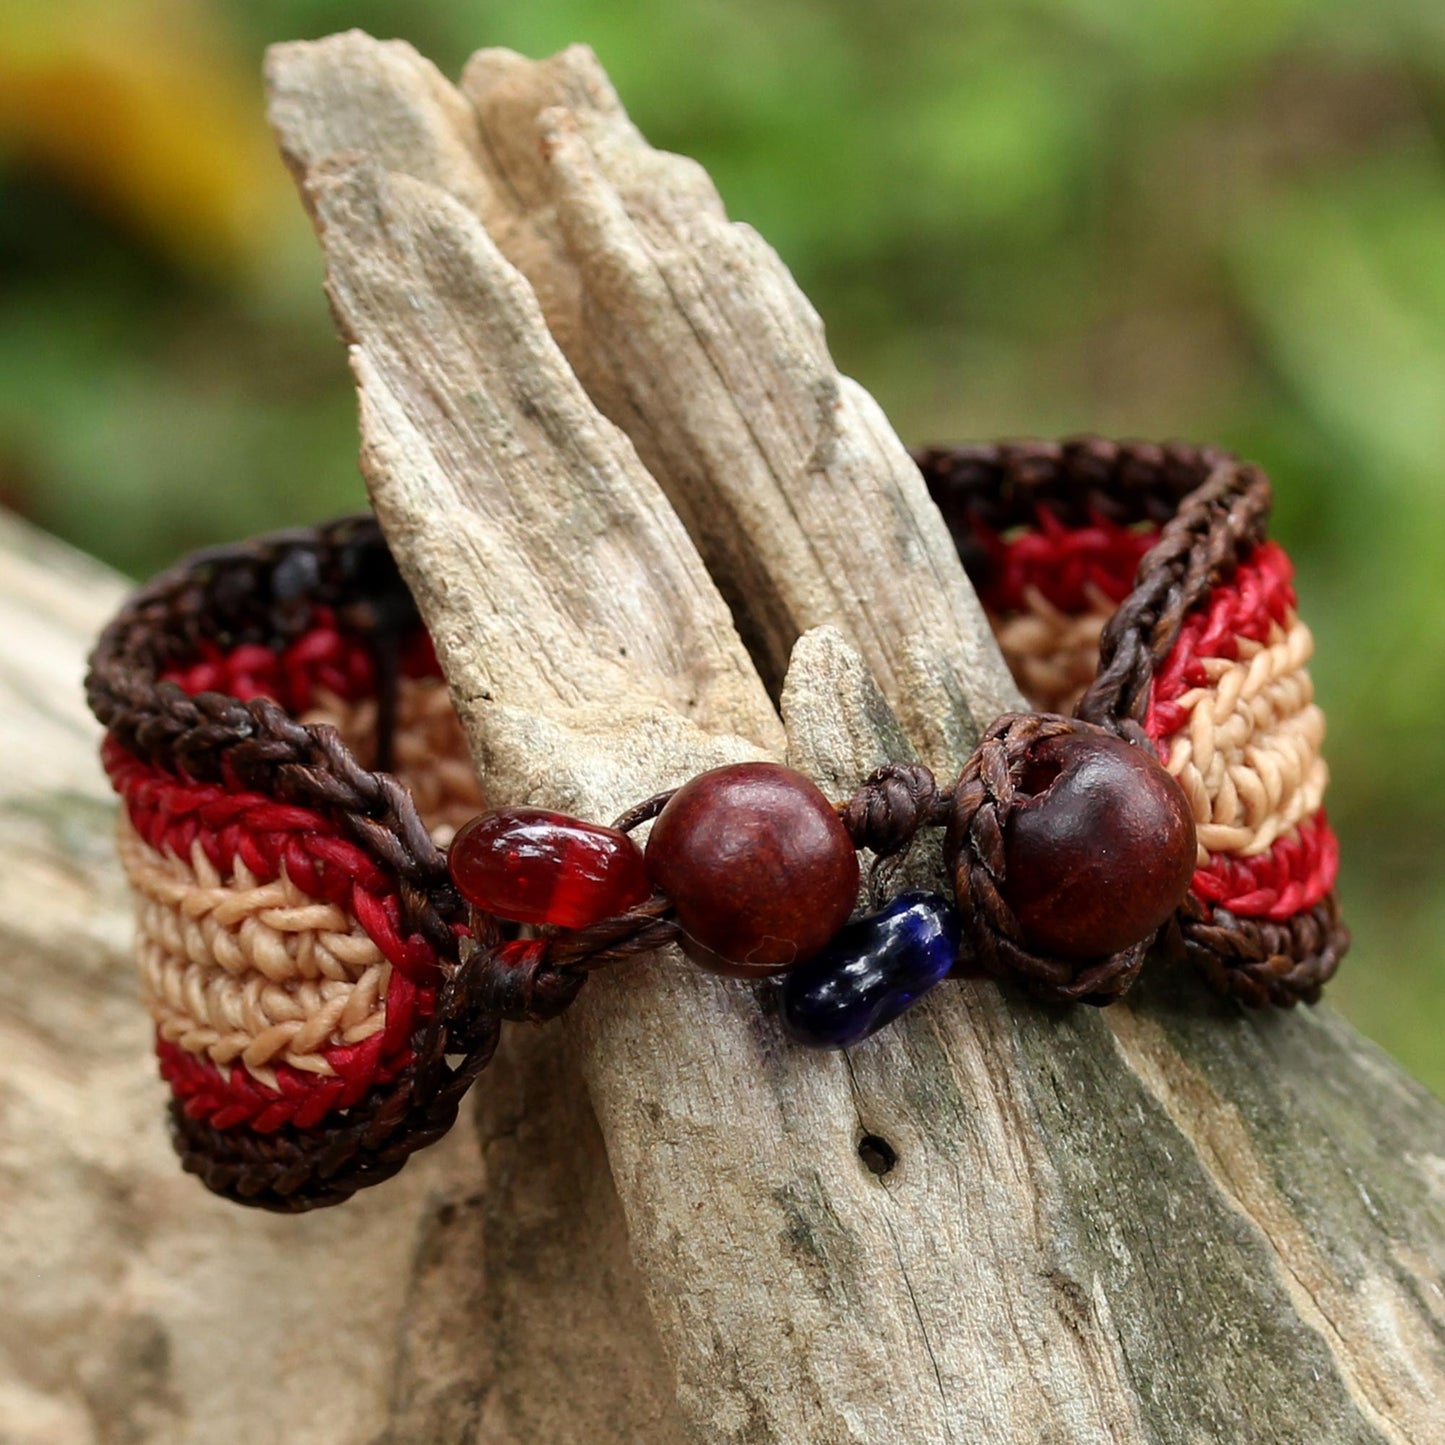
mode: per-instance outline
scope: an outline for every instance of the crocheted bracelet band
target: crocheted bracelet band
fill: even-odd
[[[1001,717],[951,784],[908,762],[883,767],[850,799],[830,804],[805,777],[768,763],[717,769],[637,805],[611,829],[531,808],[487,811],[426,632],[373,520],[362,517],[197,554],[140,590],[105,631],[92,657],[88,700],[107,730],[102,759],[123,803],[118,848],[137,899],[137,954],[182,1163],[215,1191],[248,1204],[292,1212],[338,1202],[390,1175],[452,1125],[463,1094],[493,1054],[502,1020],[549,1018],[566,1009],[590,971],[675,941],[704,966],[755,977],[780,972],[784,1026],[803,1043],[843,1045],[867,1036],[952,972],[1012,978],[1046,1001],[1108,1003],[1129,988],[1150,950],[1188,956],[1214,988],[1252,1004],[1314,1002],[1348,945],[1333,893],[1338,848],[1321,809],[1323,723],[1304,670],[1311,639],[1296,613],[1288,559],[1265,535],[1270,493],[1264,474],[1217,450],[1087,441],[923,451],[917,457],[1021,689],[1038,712]],[[954,897],[906,892],[856,921],[860,850],[887,861],[939,826]],[[645,855],[628,835],[652,821]]]

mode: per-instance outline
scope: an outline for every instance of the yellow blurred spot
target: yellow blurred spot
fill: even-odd
[[[50,172],[94,203],[148,234],[182,264],[205,271],[248,269],[265,253],[277,223],[289,216],[295,203],[267,127],[259,75],[240,56],[212,8],[198,0],[13,0],[0,9],[0,151]]]

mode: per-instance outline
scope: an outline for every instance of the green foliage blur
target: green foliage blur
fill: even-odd
[[[1331,812],[1345,845],[1342,892],[1358,941],[1332,999],[1438,1091],[1445,1092],[1445,746],[1445,7],[1433,0],[1104,0],[632,0],[9,0],[0,19],[0,500],[137,576],[197,545],[361,506],[352,393],[321,293],[317,252],[264,129],[258,68],[265,43],[355,26],[408,39],[453,74],[473,47],[502,44],[538,56],[580,39],[594,46],[648,138],[701,159],[731,208],[775,244],[823,315],[838,362],[874,392],[903,435],[915,441],[1081,431],[1217,440],[1267,465],[1279,492],[1276,532],[1297,558],[1303,606],[1320,642],[1314,675],[1331,723]]]

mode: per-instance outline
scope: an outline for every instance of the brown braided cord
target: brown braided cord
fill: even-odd
[[[1076,709],[1079,716],[1108,727],[1143,720],[1154,672],[1174,646],[1188,613],[1206,604],[1213,588],[1232,577],[1240,562],[1265,538],[1272,497],[1267,477],[1255,467],[1221,459],[1207,480],[1187,498],[1142,562],[1133,589],[1106,626],[1101,641],[1098,673]]]
[[[1274,1005],[1284,1007],[1318,1002],[1323,987],[1337,971],[1351,937],[1340,916],[1336,894],[1332,891],[1319,904],[1280,923],[1257,919],[1240,919],[1222,907],[1200,917],[1180,916],[1180,928],[1190,959],[1214,988],[1254,1006]]]
[[[1085,438],[1058,443],[1036,442],[930,449],[914,454],[975,584],[986,587],[990,562],[974,531],[977,524],[996,532],[1037,523],[1040,511],[1049,511],[1068,525],[1085,525],[1094,514],[1122,524],[1161,523],[1159,539],[1143,559],[1132,589],[1103,631],[1098,672],[1075,710],[1077,716],[1154,751],[1142,728],[1155,668],[1168,656],[1190,611],[1207,604],[1211,590],[1232,577],[1239,564],[1265,538],[1272,497],[1265,473],[1219,449]],[[1213,988],[1251,1004],[1315,1002],[1350,942],[1333,893],[1313,909],[1282,924],[1208,908],[1192,895],[1176,917],[1189,957]]]
[[[977,527],[1001,534],[1015,527],[1035,525],[1042,509],[1069,527],[1081,527],[1099,516],[1121,525],[1148,522],[1162,526],[1175,516],[1186,497],[1204,483],[1219,465],[1233,462],[1229,454],[1215,448],[1083,437],[1060,442],[1024,441],[921,449],[913,453],[974,585],[983,591],[991,580],[990,559],[978,540]]]

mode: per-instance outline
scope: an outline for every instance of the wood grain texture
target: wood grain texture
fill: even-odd
[[[419,178],[468,206],[534,290],[552,334],[597,408],[624,431],[680,516],[725,598],[770,690],[777,693],[793,642],[808,627],[833,622],[854,639],[928,761],[947,768],[971,747],[980,724],[1017,699],[919,475],[871,397],[832,366],[819,318],[771,248],[749,227],[729,222],[709,177],[693,160],[652,150],[633,126],[592,53],[580,45],[540,63],[500,50],[481,51],[466,66],[460,94],[473,102],[467,115],[437,72],[407,47],[352,33],[316,47],[279,47],[270,64],[272,112],[288,162],[301,176],[336,154],[366,153],[393,174]]]
[[[498,51],[473,57],[457,96],[407,48],[352,35],[273,51],[268,72],[280,140],[318,222],[334,303],[362,390],[363,463],[377,504],[433,624],[479,763],[498,797],[563,804],[600,816],[727,750],[780,748],[757,678],[773,692],[801,635],[782,694],[791,757],[840,790],[902,747],[956,767],[981,721],[1013,697],[942,530],[876,407],[831,367],[817,318],[760,237],[730,222],[695,164],[648,149],[587,51],[535,63]],[[1442,1362],[1439,1318],[1441,1113],[1397,1081],[1421,1141],[1404,1161],[1355,1127],[1349,1169],[1307,1172],[1321,1218],[1352,1209],[1352,1177],[1391,1178],[1397,1225],[1336,1256],[1298,1223],[1304,1202],[1283,1183],[1266,1102],[1319,1086],[1290,1076],[1275,1050],[1304,1047],[1328,1075],[1389,1067],[1327,1015],[1243,1021],[1179,979],[1126,1012],[1050,1014],[978,984],[946,988],[892,1031],[847,1055],[810,1055],[781,1042],[768,990],[713,980],[665,956],[592,983],[560,1031],[587,1087],[686,1439],[712,1440],[1425,1439]],[[1290,1116],[1295,1148],[1312,1158],[1337,1150],[1342,1118],[1302,1106]],[[858,1157],[864,1132],[887,1138],[899,1161],[881,1180]],[[724,597],[758,670],[749,675],[719,604]],[[516,656],[539,660],[548,677],[514,675]],[[594,563],[599,514],[613,546]],[[640,722],[624,698],[660,704]],[[624,587],[629,613],[603,610]]]
[[[986,984],[949,983],[883,1035],[846,1054],[809,1053],[783,1041],[770,988],[711,978],[666,952],[595,979],[557,1024],[513,1031],[478,1091],[471,1125],[344,1210],[299,1219],[258,1217],[209,1198],[172,1164],[125,948],[127,926],[104,791],[79,693],[82,651],[118,589],[101,571],[10,529],[0,533],[0,933],[5,941],[0,1190],[8,1310],[0,1331],[0,1440],[591,1442],[1428,1442],[1439,1439],[1445,1366],[1445,1111],[1327,1010],[1247,1017],[1179,975],[1156,979],[1111,1010],[1049,1011]],[[272,52],[273,117],[325,249],[331,299],[360,387],[363,467],[384,525],[427,616],[490,795],[602,816],[717,760],[785,755],[842,795],[879,761],[909,753],[956,767],[978,723],[1013,696],[945,539],[876,408],[830,367],[815,315],[757,236],[728,224],[696,166],[648,151],[585,51],[538,63],[483,51],[456,90],[407,48],[352,35]],[[859,1155],[864,1135],[887,1140],[897,1162],[880,1176]],[[936,879],[937,859],[922,849],[909,876]]]

